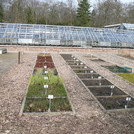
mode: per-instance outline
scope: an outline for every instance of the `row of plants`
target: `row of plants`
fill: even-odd
[[[58,73],[55,67],[51,68],[50,66],[47,66],[46,61],[47,63],[46,57],[50,57],[48,58],[52,60],[50,54],[39,54],[37,58],[36,64],[38,64],[39,59],[41,59],[40,61],[43,65],[43,67],[40,67],[37,68],[35,64],[34,72],[30,78],[28,90],[24,107],[24,112],[47,112],[50,104],[49,102],[48,95],[53,95],[54,97],[51,101],[51,110],[52,112],[67,111],[72,111],[71,106],[69,101],[67,95],[62,79],[58,74]],[[49,86],[45,89],[44,85],[48,85]],[[45,69],[44,67],[45,65],[46,67]],[[52,62],[51,62],[52,64],[54,63]],[[48,77],[47,78],[47,79],[44,78]],[[46,72],[47,70],[47,74]],[[47,89],[47,93],[46,91]]]

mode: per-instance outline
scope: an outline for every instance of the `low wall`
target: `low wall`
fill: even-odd
[[[63,53],[68,52],[77,52],[81,53],[85,52],[89,53],[87,52],[111,52],[118,53],[118,50],[120,49],[110,48],[78,48],[74,47],[76,48],[70,47],[53,47],[43,46],[45,47],[39,46],[12,46],[2,45],[4,46],[0,46],[0,48],[7,48],[8,53],[9,51],[12,52],[22,51],[27,52],[65,52]]]

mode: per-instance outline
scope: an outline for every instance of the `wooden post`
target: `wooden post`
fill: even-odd
[[[18,53],[18,64],[20,64],[20,50]]]

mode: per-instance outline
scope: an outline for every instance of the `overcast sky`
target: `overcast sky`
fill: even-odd
[[[134,0],[120,0],[123,4],[124,3],[134,2]],[[98,0],[90,0],[91,5],[92,4],[95,4]],[[101,1],[102,0],[100,0],[100,1]],[[117,1],[118,1],[118,0],[117,0]]]

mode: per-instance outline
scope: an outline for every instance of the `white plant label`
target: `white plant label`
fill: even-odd
[[[44,77],[45,80],[48,80],[48,77]]]
[[[110,88],[112,89],[116,86],[113,85],[111,85]]]
[[[131,101],[131,97],[127,97],[126,100],[127,101]]]
[[[102,79],[101,75],[100,77],[99,75],[98,79]]]
[[[48,85],[44,85],[44,88],[48,88]]]
[[[48,66],[44,66],[45,70],[47,67]]]
[[[93,71],[90,71],[90,73],[93,73]]]
[[[45,74],[49,73],[47,72],[49,71],[45,71]]]
[[[52,95],[48,95],[48,99],[53,99],[55,97]]]

